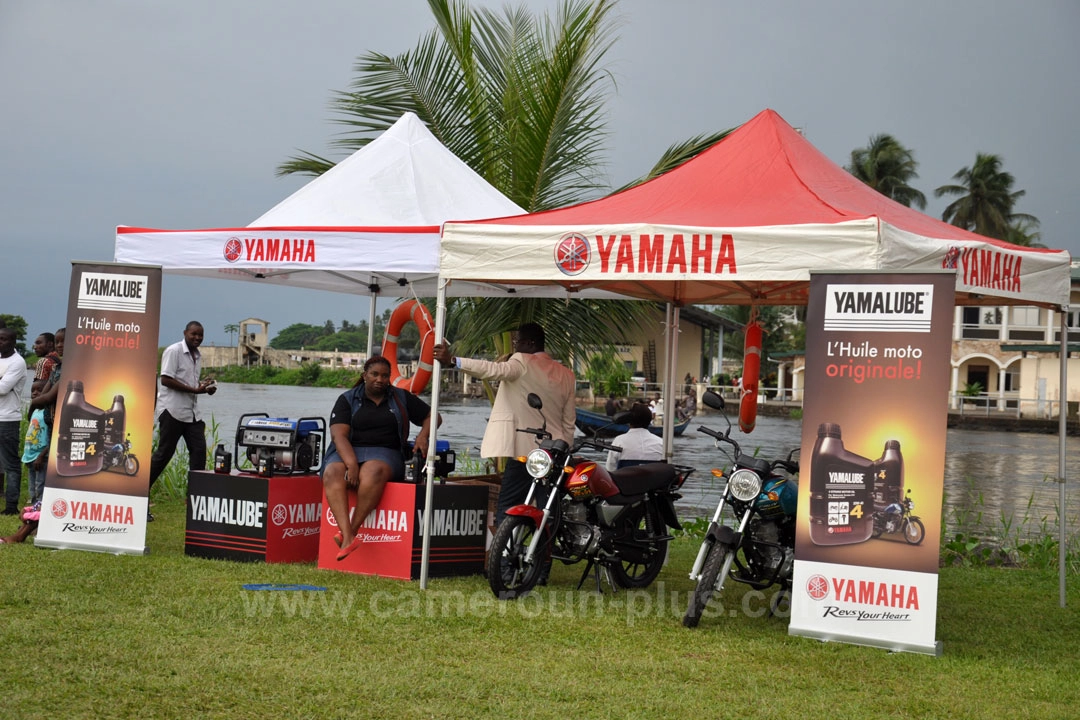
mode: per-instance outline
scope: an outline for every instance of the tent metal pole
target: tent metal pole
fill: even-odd
[[[667,440],[666,459],[670,462],[673,457],[674,451],[673,447],[674,427],[677,413],[676,408],[676,399],[681,394],[678,389],[681,382],[677,367],[679,355],[678,350],[681,319],[681,311],[679,305],[673,306],[672,321],[673,319],[671,342],[670,362],[668,370],[668,387],[672,389],[669,393],[667,416],[666,420],[667,426]]]
[[[716,374],[723,374],[723,368],[724,336],[724,326],[722,323],[718,331],[718,340],[716,361],[717,363]],[[705,379],[706,384],[711,384],[711,378]]]
[[[439,395],[441,383],[441,364],[434,359],[431,389],[432,394],[431,411],[433,417],[430,430],[427,456],[425,464],[425,500],[422,525],[422,552],[420,578],[420,588],[425,591],[427,587],[430,552],[433,499],[434,475],[438,429],[438,417]],[[446,308],[445,280],[440,278],[438,282],[435,324],[435,344],[442,343],[445,320]]]
[[[378,295],[377,292],[373,292],[370,296],[369,316],[368,318],[369,322],[367,342],[367,356],[365,360],[371,358],[373,353],[373,348],[375,329],[376,303]]]
[[[1068,332],[1068,305],[1062,305],[1060,311],[1060,351],[1059,408],[1059,459],[1058,472],[1059,494],[1059,606],[1063,609],[1066,605],[1066,450],[1068,396],[1067,392]]]
[[[665,339],[665,349],[666,361],[663,404],[662,432],[664,443],[664,457],[666,461],[670,462],[673,455],[674,400],[678,337],[679,308],[672,303],[667,303],[665,317],[666,330]]]

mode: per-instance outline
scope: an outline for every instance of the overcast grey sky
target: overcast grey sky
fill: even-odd
[[[348,89],[355,57],[370,49],[393,55],[411,49],[433,23],[424,0],[92,0],[0,0],[0,212],[3,252],[2,311],[26,317],[29,337],[64,324],[71,260],[111,261],[116,224],[178,229],[243,226],[303,185],[303,178],[274,178],[274,168],[298,149],[328,154],[328,142],[337,131],[327,107],[332,91]],[[842,164],[873,135],[887,131],[915,152],[929,214],[939,217],[947,201],[932,194],[980,152],[997,153],[1026,194],[1017,209],[1040,218],[1044,244],[1079,255],[1080,152],[1075,129],[1080,113],[1080,3],[1075,0],[909,0],[903,3],[862,0],[723,2],[716,0],[621,0],[619,37],[608,62],[619,86],[610,106],[609,174],[613,187],[645,173],[667,146],[696,134],[735,126],[772,107],[836,163]],[[367,319],[367,299],[217,281],[165,277],[160,344],[177,340],[187,319],[202,320],[209,342],[227,343],[223,326],[253,315],[270,320],[272,335],[292,323]],[[527,0],[533,10],[555,10],[557,0]]]

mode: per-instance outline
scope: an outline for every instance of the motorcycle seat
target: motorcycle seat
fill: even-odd
[[[669,487],[676,481],[678,474],[678,467],[662,462],[653,462],[647,464],[637,465],[618,469],[610,473],[613,481],[623,496],[639,496],[653,490]]]

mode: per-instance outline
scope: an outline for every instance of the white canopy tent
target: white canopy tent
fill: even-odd
[[[406,113],[388,130],[336,166],[302,187],[246,227],[173,230],[118,226],[113,257],[117,262],[161,265],[167,274],[234,280],[371,296],[370,327],[374,327],[375,297],[435,297],[438,285],[440,226],[444,221],[500,217],[524,212],[443,146],[414,114]],[[456,295],[482,297],[517,292],[494,283],[460,283]],[[548,297],[566,297],[562,288],[543,286],[521,294]]]
[[[560,286],[574,294],[603,289],[629,297],[669,302],[667,386],[673,388],[678,307],[688,304],[806,304],[811,272],[860,271],[920,272],[956,269],[956,304],[967,305],[1035,304],[1067,310],[1070,286],[1068,252],[1020,247],[967,232],[889,200],[834,164],[773,111],[766,109],[701,155],[658,178],[607,198],[547,212],[474,222],[451,222],[444,225],[436,336],[442,338],[444,298],[461,282],[488,282],[523,289],[539,285]],[[1061,504],[1064,508],[1064,415],[1062,411],[1060,456]],[[670,454],[672,393],[666,393],[665,437]],[[1061,387],[1065,389],[1065,330],[1063,321]]]
[[[370,296],[369,328],[373,328],[376,296],[397,297],[435,297],[439,272],[440,224],[449,219],[477,219],[521,214],[523,210],[506,198],[440,143],[414,113],[406,113],[386,132],[272,208],[247,227],[188,230],[169,230],[118,226],[114,254],[116,262],[159,265],[169,274],[263,283]],[[492,282],[457,284],[456,295],[482,297],[520,292]],[[523,296],[567,297],[566,289],[546,284],[520,291]],[[422,583],[425,587],[431,528],[425,522]],[[370,332],[368,354],[372,352]]]

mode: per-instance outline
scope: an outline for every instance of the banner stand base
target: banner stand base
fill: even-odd
[[[40,540],[35,538],[33,543],[35,547],[46,549],[59,550],[80,550],[117,555],[135,555],[144,556],[150,554],[149,547],[137,548],[129,548],[119,547],[112,545],[98,545],[81,543],[75,544],[69,544],[47,540]]]
[[[788,634],[792,636],[806,637],[824,642],[840,642],[867,647],[877,648],[891,652],[909,652],[937,657],[941,657],[943,653],[943,644],[941,640],[934,641],[933,645],[927,645],[892,642],[885,640],[877,640],[863,636],[846,635],[833,633],[823,633],[789,627]]]

